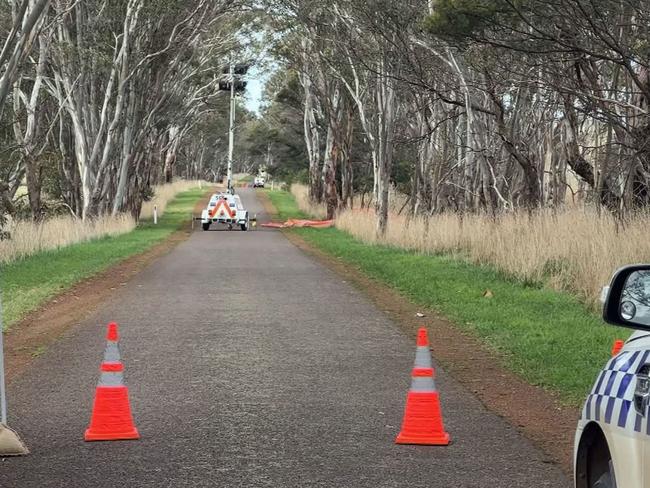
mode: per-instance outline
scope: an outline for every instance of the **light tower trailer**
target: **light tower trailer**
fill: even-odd
[[[215,193],[210,199],[207,208],[203,210],[200,218],[196,218],[196,220],[201,220],[203,231],[209,230],[212,224],[218,224],[227,225],[229,230],[232,230],[233,226],[238,225],[242,231],[248,231],[250,222],[248,211],[244,208],[238,195],[234,195],[230,193]]]

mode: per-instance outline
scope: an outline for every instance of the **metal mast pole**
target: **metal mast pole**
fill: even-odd
[[[7,406],[4,361],[3,328],[2,311],[2,291],[0,287],[0,440],[0,456],[19,456],[28,454],[29,450],[14,431],[7,427]]]
[[[7,408],[6,395],[5,382],[4,359],[3,331],[2,308],[2,294],[0,290],[0,423],[6,425],[7,423]]]
[[[235,71],[234,64],[230,63],[230,81],[231,85],[230,104],[230,114],[229,137],[228,163],[227,174],[227,184],[229,192],[234,193],[232,186],[232,169],[234,145],[234,134],[235,112]]]

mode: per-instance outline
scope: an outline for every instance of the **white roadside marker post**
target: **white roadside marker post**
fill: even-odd
[[[20,439],[16,433],[7,426],[7,407],[4,362],[3,327],[2,313],[1,292],[0,293],[0,456],[19,456],[28,454],[29,452],[27,448]]]
[[[157,209],[157,205],[154,205],[153,215],[154,225],[157,225],[158,221]]]

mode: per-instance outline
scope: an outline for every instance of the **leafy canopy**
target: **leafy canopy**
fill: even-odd
[[[514,10],[523,4],[525,0],[516,0],[511,2],[504,0],[435,0],[432,13],[425,20],[425,27],[430,33],[442,37],[456,39],[468,38],[480,33],[493,26],[506,21],[510,22],[514,20]]]

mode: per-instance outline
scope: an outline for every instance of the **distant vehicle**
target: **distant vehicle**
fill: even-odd
[[[613,351],[614,355],[600,372],[592,389],[585,402],[575,435],[574,452],[575,488],[650,488],[650,264],[628,266],[620,269],[615,273],[609,286],[603,290],[604,300],[603,318],[608,323],[636,330],[618,352]]]
[[[242,231],[247,231],[249,227],[249,217],[248,212],[244,209],[239,196],[229,193],[215,193],[210,199],[207,208],[202,211],[201,219],[203,231],[209,230],[212,224],[220,224],[227,225],[231,231],[234,225],[239,225]]]
[[[265,184],[265,178],[259,176],[254,178],[253,185],[254,188],[264,188]]]

